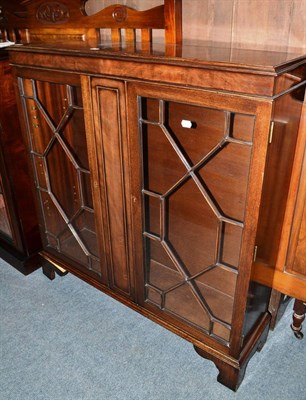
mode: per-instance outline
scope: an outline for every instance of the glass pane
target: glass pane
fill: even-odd
[[[153,251],[151,254],[149,269],[148,281],[151,286],[159,288],[165,291],[170,289],[180,284],[184,284],[184,276],[174,265],[171,260],[164,251],[162,247],[158,247],[162,244],[152,241],[148,244]],[[154,243],[158,248],[158,253],[164,253],[164,257],[168,258],[166,265],[159,262],[154,257]]]
[[[162,130],[159,126],[154,125],[142,124],[143,138],[143,148],[146,153],[146,157],[144,157],[144,188],[156,193],[164,193],[168,190],[186,173],[186,169],[180,160],[177,154]]]
[[[79,177],[80,177],[81,187],[83,202],[84,206],[85,206],[89,208],[93,208],[93,202],[92,197],[91,186],[90,173],[87,171],[81,171]]]
[[[234,112],[231,116],[230,136],[238,140],[240,140],[252,142],[253,138],[254,127],[255,121],[255,117],[252,115],[234,114]]]
[[[165,124],[168,130],[179,145],[179,147],[191,165],[195,164],[199,161],[223,139],[226,126],[226,112],[185,104],[170,102],[165,103]]]
[[[179,271],[175,266],[172,261],[168,252],[167,254],[166,248],[162,246],[161,242],[156,240],[147,240],[147,245],[148,259],[153,262],[157,263],[161,265],[169,268],[172,269],[177,272]]]
[[[80,242],[78,236],[73,234],[73,233],[70,229],[66,228],[66,229],[59,237],[59,251],[71,259],[72,259],[81,264],[86,265],[88,264],[88,259],[86,249],[85,251],[82,245],[82,242]]]
[[[43,225],[46,232],[52,234],[55,239],[66,227],[66,223],[60,212],[59,208],[57,207],[55,202],[47,192],[43,191],[39,191],[40,197],[40,206],[42,210],[44,221]]]
[[[241,245],[252,144],[255,116],[233,114],[228,110],[214,110],[193,105],[142,98],[139,106],[140,128],[143,164],[143,222],[146,247],[145,254],[145,273],[146,301],[175,316],[224,341],[229,340]]]
[[[67,86],[48,82],[36,81],[37,98],[38,102],[42,105],[44,111],[48,116],[52,122],[53,126],[58,126],[63,116],[69,105],[67,91],[66,87]],[[52,105],[50,106],[51,101]]]
[[[46,150],[51,143],[54,136],[54,132],[55,128],[53,125],[48,123],[42,110],[39,109],[36,101],[31,99],[27,99],[26,104],[29,126],[29,132],[30,138],[32,145],[32,151],[37,153],[43,155]]]
[[[83,245],[88,251],[90,253],[96,257],[98,257],[98,250],[96,238],[95,233],[95,228],[94,213],[91,211],[83,210],[72,222],[73,225],[77,232],[77,233],[83,244]]]
[[[249,168],[251,156],[251,146],[235,143],[229,143],[220,149],[198,172],[198,177],[208,190],[211,196],[224,216],[239,221],[243,221],[246,202],[247,186],[249,172]]]
[[[78,175],[77,170],[73,164],[73,162],[65,151],[61,144],[58,140],[55,140],[52,146],[46,156],[46,159],[50,184],[50,188],[52,193],[55,197],[59,204],[59,205],[69,219],[72,218],[81,206],[81,202],[78,184]]]
[[[63,133],[62,137],[69,150],[72,153],[75,160],[80,168],[89,169],[87,153],[83,150],[88,148],[87,147],[85,131],[84,117],[83,110],[75,109],[73,113],[68,116],[67,121],[67,125],[63,129]]]
[[[23,79],[22,83],[23,85],[23,92],[25,97],[34,97],[34,92],[35,88],[34,83],[31,79]]]
[[[230,328],[227,326],[221,324],[217,322],[215,322],[213,328],[213,334],[218,337],[224,338],[227,341],[231,340],[230,339]]]
[[[197,298],[189,285],[185,284],[167,294],[165,302],[165,309],[177,315],[188,322],[196,325],[201,327],[205,330],[209,330],[210,326],[210,318],[207,312],[203,307],[201,303]]]
[[[168,208],[166,216],[167,222],[167,238],[176,257],[188,271],[189,275],[196,275],[215,262],[215,251],[217,236],[218,221],[215,215],[205,200],[202,194],[193,179],[188,179],[179,189],[169,196],[168,203]]]
[[[47,190],[47,185],[46,176],[47,176],[45,167],[44,162],[44,158],[39,156],[33,156],[33,160],[35,164],[36,173],[37,185],[41,188]]]
[[[196,279],[195,281],[200,292],[206,303],[209,308],[212,315],[219,320],[230,324],[231,323],[233,304],[233,297],[229,295],[218,290],[211,286],[203,284],[203,283],[200,279]],[[223,276],[222,279],[226,279]]]
[[[146,223],[145,221],[146,229],[145,227],[146,232],[151,233],[159,237],[160,235],[161,230],[160,221],[160,210],[161,202],[159,198],[153,196],[147,195],[144,196],[145,207]]]
[[[146,98],[142,98],[142,116],[144,120],[147,120],[151,122],[159,122],[159,101],[156,99]]]
[[[239,261],[240,257],[240,246],[242,238],[242,228],[225,222],[222,226],[222,239],[220,242],[220,263],[229,266],[238,268]]]
[[[214,268],[208,269],[203,273],[196,279],[199,285],[208,286],[212,288],[217,291],[224,293],[226,296],[233,297],[235,293],[237,277],[237,272],[226,268],[222,266],[215,266]]]

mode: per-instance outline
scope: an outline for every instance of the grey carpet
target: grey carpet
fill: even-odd
[[[245,379],[236,394],[216,382],[217,370],[213,363],[203,359],[194,352],[192,345],[117,302],[70,274],[62,278],[58,277],[51,283],[39,270],[26,277],[0,259],[0,295],[1,325],[0,396],[1,400],[170,400],[213,400],[217,399],[258,400],[306,400],[306,338],[301,341],[295,339],[290,329],[291,313],[290,307],[274,332],[270,333],[265,347],[252,358],[247,369]]]

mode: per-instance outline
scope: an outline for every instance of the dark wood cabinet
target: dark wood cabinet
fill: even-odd
[[[262,231],[266,233],[271,221],[265,215],[271,193],[278,190],[277,178],[281,179],[283,197],[288,195],[290,178],[282,172],[292,169],[302,105],[296,91],[305,90],[304,75],[296,74],[294,84],[284,90],[266,81],[280,79],[274,66],[264,67],[274,71],[275,76],[244,67],[244,73],[254,84],[245,85],[246,78],[240,71],[227,60],[222,66],[203,60],[198,68],[186,59],[170,59],[151,56],[135,57],[133,53],[121,57],[120,53],[84,51],[76,56],[67,50],[30,47],[17,47],[10,54],[18,81],[30,158],[32,163],[43,246],[42,255],[50,262],[74,273],[193,343],[198,353],[214,361],[220,371],[218,380],[235,390],[239,386],[250,356],[265,342],[270,322],[268,308],[271,289],[253,278],[255,261],[265,249],[258,246]],[[281,202],[274,219],[284,216],[285,205]],[[234,91],[228,79],[224,80],[224,73],[237,81]],[[269,167],[278,157],[280,164],[276,170]],[[281,75],[295,64],[291,61],[290,67],[283,63]],[[275,249],[281,240],[273,237]],[[163,68],[163,81],[158,75]],[[216,88],[207,89],[214,81]],[[296,63],[305,63],[305,59],[298,59]]]
[[[91,17],[81,16],[72,1],[64,0],[60,14],[52,2],[54,17],[63,18],[56,27],[46,20],[43,3],[29,2],[27,20],[14,19],[24,43],[10,49],[10,57],[19,91],[20,115],[29,163],[42,244],[41,257],[48,262],[47,275],[51,265],[71,272],[192,343],[199,354],[215,363],[219,370],[218,380],[233,390],[237,389],[243,378],[248,361],[266,340],[271,320],[269,305],[274,282],[268,279],[279,267],[279,257],[285,244],[284,229],[293,226],[289,240],[297,248],[303,239],[296,241],[300,217],[291,225],[288,205],[302,203],[303,183],[296,201],[293,194],[295,174],[300,176],[301,150],[305,136],[303,105],[306,81],[306,56],[268,51],[253,51],[200,44],[182,46],[180,31],[181,1],[168,0],[161,6],[144,14],[116,5]],[[166,45],[152,43],[150,28],[171,28]],[[100,42],[100,21],[112,22],[111,36],[120,41],[112,44]],[[141,43],[137,45],[133,15],[141,31]],[[127,28],[125,42],[121,42],[120,28]],[[65,6],[72,9],[71,24]],[[141,19],[148,14],[151,24]],[[303,301],[302,289],[296,296]],[[300,266],[293,264],[300,274]]]
[[[39,267],[37,253],[41,247],[37,220],[35,212],[33,208],[33,196],[30,189],[31,183],[27,162],[26,150],[21,136],[12,72],[8,59],[8,53],[4,50],[0,50],[0,172],[0,256],[26,275]]]

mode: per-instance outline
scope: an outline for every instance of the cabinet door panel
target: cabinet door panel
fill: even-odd
[[[105,281],[105,273],[101,267],[96,230],[95,212],[93,206],[91,186],[91,174],[88,153],[80,82],[75,79],[70,84],[69,77],[64,76],[53,81],[51,76],[46,76],[45,80],[41,72],[37,79],[19,78],[19,84],[27,125],[27,133],[37,192],[38,202],[41,218],[40,223],[45,249],[64,261],[71,261],[73,265],[100,280]]]
[[[107,251],[109,278],[109,283],[111,287],[129,296],[132,292],[129,264],[129,239],[127,226],[128,222],[128,215],[126,203],[126,193],[128,185],[126,142],[125,101],[125,94],[124,85],[122,82],[97,78],[90,80],[92,107],[88,114],[93,113],[92,118],[94,125],[92,135],[94,139],[96,148],[95,153],[95,157],[97,161],[97,169],[95,173],[95,178],[102,189],[102,196],[104,199],[106,239],[105,240]]]
[[[133,109],[132,103],[139,105],[133,114],[130,137],[134,152],[137,147],[140,160],[139,166],[135,155],[130,156],[135,162],[133,172],[140,170],[139,178],[133,180],[133,193],[141,205],[141,211],[133,211],[142,223],[137,225],[135,242],[140,243],[138,247],[143,256],[143,261],[139,256],[136,274],[142,275],[138,280],[138,294],[143,304],[181,321],[222,341],[229,342],[235,310],[234,305],[242,286],[242,276],[250,274],[252,263],[250,247],[254,241],[254,231],[248,221],[258,213],[259,196],[253,197],[252,212],[248,211],[253,191],[252,166],[255,167],[257,184],[261,184],[256,170],[263,167],[262,153],[258,153],[259,144],[263,145],[265,138],[260,136],[259,126],[262,122],[258,116],[257,104],[245,101],[243,105],[221,96],[198,93],[192,97],[192,91],[169,88],[160,89],[153,85],[129,84],[129,111]],[[245,307],[246,293],[243,301]]]

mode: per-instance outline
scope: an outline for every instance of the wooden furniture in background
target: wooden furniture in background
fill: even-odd
[[[0,167],[1,171],[0,176],[0,256],[26,275],[38,267],[37,253],[41,248],[37,217],[33,205],[34,198],[30,189],[31,186],[28,169],[26,151],[21,135],[13,81],[12,71],[8,61],[8,53],[4,50],[0,50]]]
[[[302,304],[306,301],[306,211],[305,207],[306,191],[306,103],[304,102],[302,113],[299,123],[299,131],[298,140],[295,148],[295,152],[290,155],[293,166],[292,171],[278,162],[278,156],[274,155],[274,163],[277,171],[275,176],[271,172],[271,179],[277,179],[278,183],[276,190],[267,194],[267,206],[264,211],[267,215],[265,227],[258,236],[259,244],[258,258],[254,270],[254,279],[279,291],[289,296],[294,297]],[[288,197],[283,198],[283,187],[288,186]],[[304,91],[297,95],[302,105],[304,97]],[[301,314],[302,307],[298,307]],[[276,204],[275,198],[279,199]],[[272,171],[272,160],[270,166]],[[302,326],[298,326],[299,331]]]
[[[183,24],[182,22],[184,42],[194,43],[200,39],[209,42],[218,47],[242,48],[256,50],[268,50],[272,48],[276,51],[295,51],[306,52],[306,0],[184,0],[182,5],[183,17]],[[120,3],[142,10],[159,5],[161,0],[119,0]],[[100,9],[112,4],[112,0],[87,0],[86,9],[90,14],[96,14]]]
[[[291,327],[295,335],[298,339],[303,339],[304,336],[301,330],[302,330],[302,324],[305,319],[306,309],[306,302],[304,302],[300,300],[295,300],[294,306],[293,321],[291,325]]]
[[[96,15],[86,16],[85,7],[86,0],[80,1],[77,7],[75,0],[64,0],[58,3],[33,1],[14,2],[2,10],[2,37],[15,42],[20,40],[24,43],[37,41],[48,42],[63,40],[83,42],[90,43],[94,45],[100,42],[101,29],[111,29],[111,41],[121,42],[123,37],[126,43],[135,43],[137,30],[140,31],[142,45],[152,42],[152,30],[158,29],[163,30],[166,43],[171,44],[180,44],[182,40],[182,0],[165,0],[163,5],[141,12],[118,4],[110,6],[100,11]]]
[[[113,43],[102,43],[96,34],[110,10],[113,20],[118,17],[114,7],[93,16],[83,16],[75,1],[62,0],[64,21],[46,19],[39,11],[48,3],[48,15],[58,16],[59,3],[23,2],[28,21],[9,11],[5,14],[19,29],[15,32],[26,44],[11,48],[10,55],[18,85],[22,124],[32,172],[32,185],[36,192],[35,201],[39,217],[43,244],[42,257],[56,267],[63,268],[191,342],[200,355],[213,361],[219,369],[218,380],[233,390],[237,389],[243,378],[248,361],[266,340],[271,318],[268,308],[271,291],[269,284],[255,269],[260,263],[266,268],[274,267],[278,256],[292,179],[296,166],[297,146],[304,132],[300,125],[306,81],[306,55],[266,51],[251,52],[241,49],[174,45],[166,34],[166,45],[151,44],[151,35],[147,35],[149,46],[135,44],[135,37],[127,34],[125,43],[113,33]],[[156,10],[140,14],[120,5],[120,15],[129,16],[128,28],[143,15],[151,16]],[[170,9],[171,20],[181,16],[181,2],[165,2],[179,7]],[[268,247],[263,238],[266,232],[272,233]],[[88,32],[90,20],[95,32]],[[179,41],[181,34],[169,35]],[[9,32],[9,21],[2,30]],[[178,19],[171,30],[180,25]],[[271,209],[271,219],[265,212]],[[272,200],[278,205],[271,208]]]

